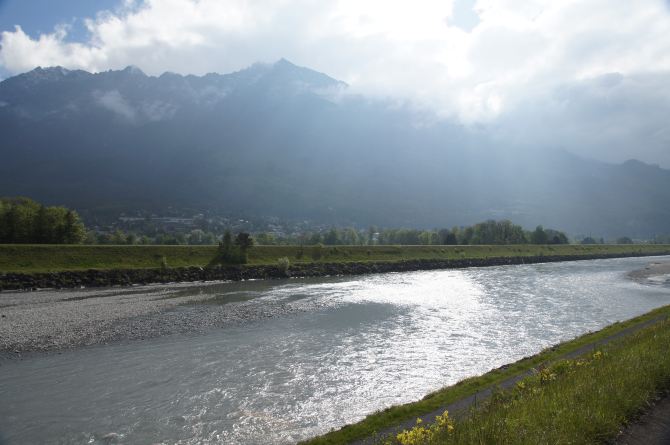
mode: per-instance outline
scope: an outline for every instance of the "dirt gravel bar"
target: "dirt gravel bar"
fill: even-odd
[[[270,301],[263,305],[252,304],[241,297],[236,302],[234,288],[237,283],[215,283],[158,285],[93,290],[20,292],[4,292],[0,294],[0,355],[9,358],[25,352],[48,351],[128,340],[139,340],[173,334],[205,332],[213,328],[305,310],[289,303]],[[217,301],[217,295],[225,295],[226,301]]]
[[[670,285],[670,261],[665,261],[663,262],[653,262],[651,263],[643,269],[636,270],[629,273],[630,278],[643,284]]]

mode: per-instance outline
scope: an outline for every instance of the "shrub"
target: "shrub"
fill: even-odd
[[[279,269],[285,276],[289,276],[290,261],[288,257],[282,257],[277,260],[277,265]]]

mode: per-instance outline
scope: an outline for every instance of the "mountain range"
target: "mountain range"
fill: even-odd
[[[0,196],[27,196],[49,204],[64,204],[89,214],[118,214],[141,209],[159,213],[169,209],[205,210],[224,213],[312,220],[335,225],[430,227],[447,227],[506,217],[529,228],[542,224],[577,234],[611,237],[622,236],[647,237],[670,232],[670,171],[634,160],[617,165],[580,157],[572,147],[537,147],[520,149],[496,140],[484,129],[441,120],[397,102],[353,94],[345,83],[282,59],[274,64],[257,64],[235,73],[198,76],[169,73],[149,77],[136,67],[97,73],[55,67],[38,69],[0,81]]]

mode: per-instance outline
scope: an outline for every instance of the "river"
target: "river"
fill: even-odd
[[[670,287],[640,284],[625,277],[627,272],[641,268],[660,257],[616,259],[329,278],[221,284],[213,286],[193,286],[192,292],[211,292],[212,301],[232,309],[237,305],[290,305],[294,310],[202,332],[79,348],[56,353],[37,353],[20,360],[0,359],[0,444],[176,443],[275,444],[293,443],[361,419],[367,414],[389,406],[418,399],[429,392],[537,352],[550,345],[670,303]],[[188,305],[173,310],[190,311]]]

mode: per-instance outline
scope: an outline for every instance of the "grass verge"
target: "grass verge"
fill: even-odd
[[[249,265],[276,265],[279,258],[287,257],[291,263],[332,262],[357,262],[380,261],[474,259],[500,257],[515,257],[569,255],[576,257],[601,254],[627,255],[644,254],[670,254],[670,245],[511,245],[507,246],[325,246],[320,248],[313,246],[255,246],[249,252]],[[159,268],[164,257],[169,267],[206,266],[216,254],[216,246],[136,246],[80,245],[0,245],[0,272],[15,272],[28,273],[102,269]]]
[[[561,357],[582,347],[618,333],[625,329],[661,316],[670,316],[670,306],[666,306],[627,321],[616,323],[596,332],[587,334],[572,340],[547,349],[536,355],[518,361],[506,367],[490,371],[484,375],[463,380],[454,385],[439,390],[428,395],[419,401],[403,405],[395,406],[370,415],[360,422],[346,426],[341,429],[304,442],[303,445],[322,445],[343,444],[373,436],[386,429],[402,422],[434,411],[471,395],[488,387],[497,385],[511,377],[524,373],[545,363],[554,361]],[[472,443],[498,443],[495,441],[476,441]],[[541,440],[534,443],[553,443]]]
[[[574,360],[562,360],[538,371],[518,383],[514,389],[497,392],[483,405],[473,409],[463,420],[452,421],[446,415],[430,426],[419,425],[388,440],[387,444],[415,445],[432,444],[537,444],[541,443],[588,444],[611,443],[618,435],[622,426],[637,416],[650,400],[670,388],[670,356],[667,352],[670,341],[670,321],[665,320],[607,344],[593,353]]]

